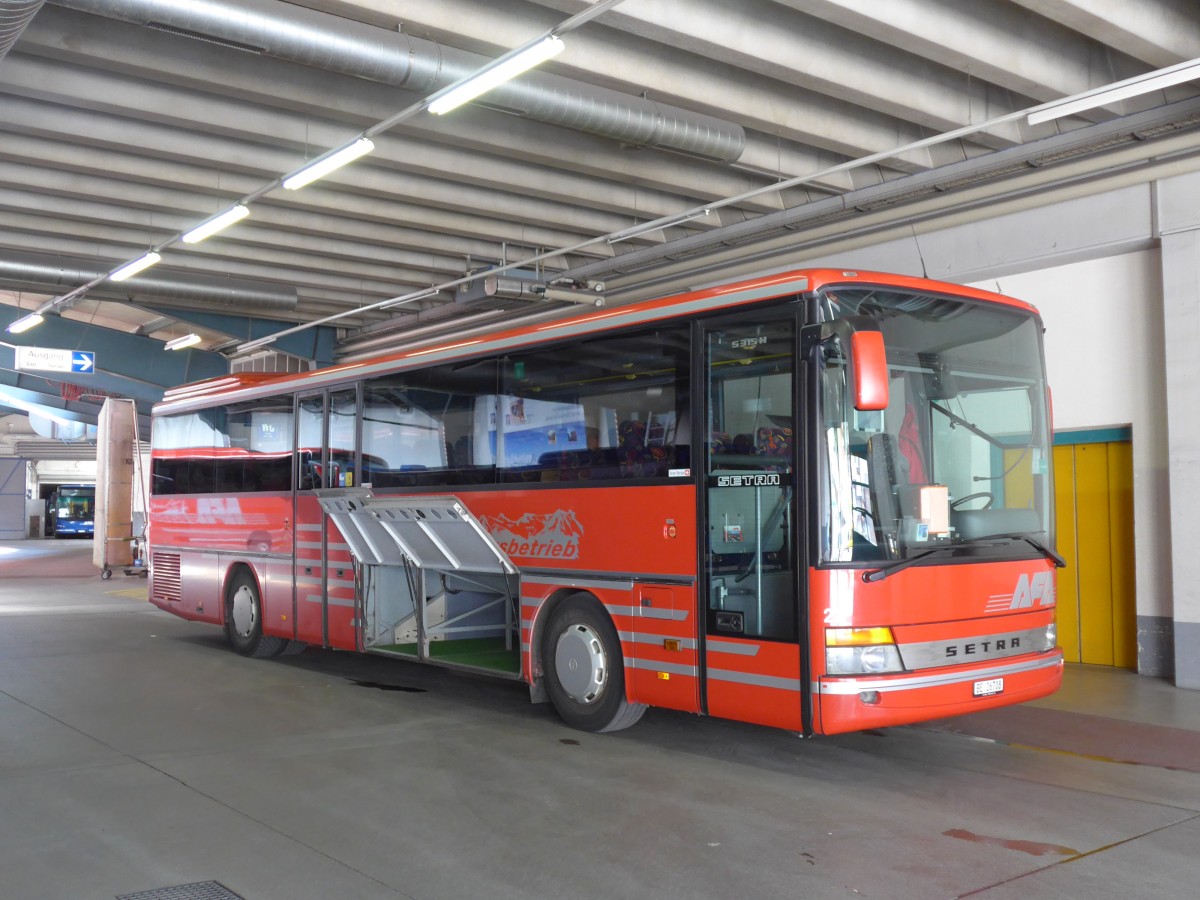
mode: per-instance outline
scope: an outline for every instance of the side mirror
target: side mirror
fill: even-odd
[[[850,337],[848,368],[847,377],[853,393],[854,407],[860,411],[886,410],[889,402],[889,381],[885,347],[882,331],[855,331]]]
[[[877,321],[867,316],[847,316],[825,323],[810,333],[820,344],[835,339],[840,340],[847,356],[847,381],[853,396],[853,407],[860,411],[877,411],[886,409],[889,402],[889,377],[884,338]]]

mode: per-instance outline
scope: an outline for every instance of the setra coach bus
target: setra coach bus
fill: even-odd
[[[910,277],[823,269],[799,271],[543,322],[415,345],[404,352],[302,374],[229,376],[172,389],[154,410],[149,525],[150,601],[178,616],[222,626],[235,650],[255,658],[319,647],[386,655],[519,680],[577,729],[608,732],[634,724],[647,707],[663,707],[815,734],[831,734],[962,714],[1047,696],[1062,682],[1063,657],[1056,644],[1051,425],[1039,317],[1031,305],[997,294]]]

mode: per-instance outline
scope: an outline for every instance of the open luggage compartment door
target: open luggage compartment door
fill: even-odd
[[[516,677],[520,677],[519,619],[516,603],[519,596],[519,571],[472,514],[453,496],[403,497],[375,497],[368,488],[318,490],[318,501],[343,534],[358,565],[364,610],[362,646],[368,651],[419,659],[444,665]]]

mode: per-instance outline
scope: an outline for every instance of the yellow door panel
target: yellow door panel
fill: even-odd
[[[1009,509],[1026,508],[1033,508],[1034,486],[1033,468],[1027,449],[1012,449],[1003,451],[1003,471],[1007,473],[1004,478],[1004,507]]]
[[[1057,571],[1057,621],[1058,639],[1067,662],[1080,662],[1079,611],[1076,535],[1074,445],[1058,445],[1053,448],[1056,520],[1056,539],[1057,549],[1067,563],[1066,567]]]
[[[1114,665],[1113,642],[1111,556],[1108,457],[1107,444],[1078,444],[1075,449],[1076,499],[1078,561],[1078,587],[1080,606],[1081,661],[1089,664]]]
[[[1135,562],[1133,523],[1133,477],[1132,444],[1127,442],[1108,443],[1110,551],[1112,598],[1113,646],[1113,665],[1136,670],[1137,664]]]

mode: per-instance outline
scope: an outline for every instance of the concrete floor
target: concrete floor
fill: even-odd
[[[525,688],[382,659],[311,650],[294,657],[255,662],[231,653],[217,628],[184,622],[147,606],[144,581],[119,574],[105,583],[90,566],[90,544],[34,541],[0,544],[0,898],[110,898],[196,882],[219,882],[243,898],[889,898],[1193,898],[1200,890],[1200,694],[1112,669],[1072,668],[1062,693],[1039,704],[917,727],[802,742],[789,733],[653,710],[632,730],[600,737],[567,730],[548,706],[532,706]]]

